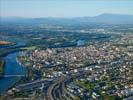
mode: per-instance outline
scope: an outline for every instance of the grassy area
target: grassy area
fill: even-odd
[[[3,100],[2,96],[0,96],[0,100]]]
[[[22,50],[33,50],[37,47],[35,46],[29,46],[31,47],[27,47],[19,48]]]
[[[16,92],[14,95],[14,97],[17,97],[24,98],[28,97],[29,93],[28,95],[28,92],[24,91],[20,92]]]
[[[119,97],[114,95],[112,96],[110,96],[106,93],[100,93],[100,94],[104,100],[120,100],[120,98]]]
[[[91,94],[92,94],[93,89],[96,85],[96,83],[90,83],[86,81],[88,80],[83,80],[85,81],[77,81],[78,85],[79,85],[86,90]]]

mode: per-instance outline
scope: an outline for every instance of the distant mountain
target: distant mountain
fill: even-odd
[[[129,15],[115,14],[103,14],[101,15],[90,18],[91,19],[87,21],[99,23],[112,24],[133,24],[133,15]]]
[[[92,17],[83,17],[67,18],[56,18],[52,17],[48,18],[20,18],[22,17],[18,18],[20,17],[5,18],[1,18],[1,22],[8,22],[23,23],[30,23],[41,24],[39,23],[44,24],[42,23],[47,24],[52,24],[56,25],[57,24],[66,25],[81,24],[97,23],[106,24],[133,24],[133,15],[129,15],[115,14],[103,14],[98,16]]]

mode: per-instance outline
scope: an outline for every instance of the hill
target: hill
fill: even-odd
[[[44,18],[23,18],[19,17],[21,18],[17,17],[1,18],[1,22],[4,23],[8,22],[12,23],[16,23],[31,24],[52,24],[56,25],[57,24],[66,25],[81,24],[97,23],[106,24],[133,24],[133,15],[129,15],[115,14],[102,14],[102,15],[91,17],[82,17],[66,18],[56,18],[52,17]]]

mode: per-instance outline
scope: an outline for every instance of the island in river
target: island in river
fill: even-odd
[[[0,78],[3,73],[4,60],[3,62],[3,60],[0,60]]]
[[[5,41],[0,41],[0,45],[12,45],[16,43]]]

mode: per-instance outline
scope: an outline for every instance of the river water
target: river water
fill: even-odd
[[[24,67],[23,67],[20,65],[18,63],[16,59],[16,58],[18,54],[18,52],[16,53],[9,54],[3,59],[5,60],[4,73],[3,77],[1,78],[0,79],[0,94],[2,94],[7,91],[7,89],[14,85],[15,83],[21,79],[21,77],[9,76],[12,75],[24,75],[25,72]]]

